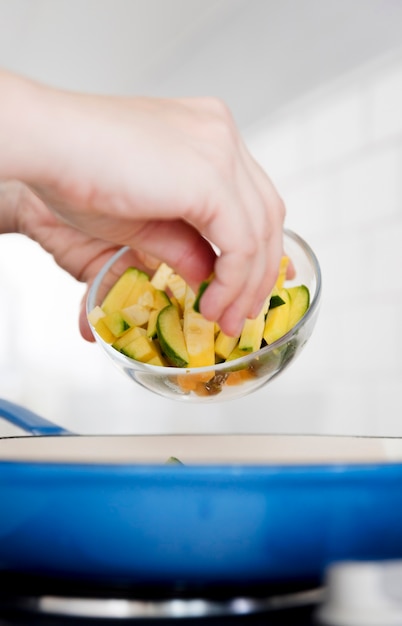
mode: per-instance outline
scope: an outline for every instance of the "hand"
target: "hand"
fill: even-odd
[[[26,160],[18,177],[26,182],[61,221],[92,238],[109,244],[109,248],[125,244],[168,263],[196,289],[201,281],[214,272],[215,278],[201,299],[201,310],[205,317],[216,320],[227,334],[237,334],[245,318],[255,316],[275,282],[282,252],[282,229],[285,212],[283,204],[270,180],[250,155],[240,137],[230,114],[222,103],[212,99],[181,99],[173,100],[138,98],[127,99],[66,93],[30,84],[31,118],[30,133],[26,133],[20,146],[14,142],[14,153],[8,155],[8,164],[25,150],[26,155],[35,154],[35,159]]]
[[[40,244],[43,249],[52,254],[57,264],[71,275],[78,281],[86,283],[89,288],[98,272],[111,255],[118,251],[119,247],[102,240],[91,237],[60,220],[30,189],[18,181],[0,182],[0,222],[3,227],[1,232],[17,232],[25,235]],[[82,336],[89,341],[95,341],[88,322],[86,312],[86,293],[82,300],[79,321],[79,325]],[[154,261],[143,254],[132,251],[132,265],[146,269],[153,265]],[[119,275],[119,269],[116,265],[116,280]]]

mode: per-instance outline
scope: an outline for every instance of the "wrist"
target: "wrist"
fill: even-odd
[[[38,176],[41,160],[41,135],[44,131],[45,107],[46,94],[47,88],[27,79],[0,70],[0,180],[16,179],[26,182],[30,182]]]

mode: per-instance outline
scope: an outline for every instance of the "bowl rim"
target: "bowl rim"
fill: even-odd
[[[201,367],[188,367],[182,368],[174,366],[169,367],[154,365],[135,360],[114,349],[114,358],[132,369],[136,369],[145,372],[151,372],[158,376],[174,375],[179,376],[207,372],[212,370],[216,372],[225,371],[229,369],[238,369],[240,364],[245,364],[266,355],[275,349],[288,342],[291,337],[295,335],[299,328],[313,317],[320,303],[322,290],[322,275],[318,258],[306,240],[292,230],[286,228],[283,231],[285,243],[287,238],[298,244],[308,258],[314,270],[316,285],[315,292],[306,313],[292,329],[278,340],[255,351],[233,360]],[[88,291],[86,302],[86,315],[95,307],[96,294],[106,274],[118,259],[130,250],[130,246],[124,246],[109,258],[98,273]],[[109,349],[113,348],[98,335],[90,323],[89,324],[92,334],[97,341]]]

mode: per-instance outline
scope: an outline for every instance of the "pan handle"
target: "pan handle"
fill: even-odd
[[[0,398],[0,418],[3,418],[12,424],[35,436],[58,435],[71,435],[71,432],[43,418],[31,411],[21,406],[6,400]]]

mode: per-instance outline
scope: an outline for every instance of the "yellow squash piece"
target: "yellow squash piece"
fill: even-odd
[[[136,283],[133,287],[129,295],[124,303],[120,308],[121,309],[126,308],[134,304],[140,304],[146,302],[147,300],[152,302],[153,300],[154,288],[149,281],[149,277],[145,273],[141,272]]]
[[[169,277],[167,285],[169,289],[178,302],[182,310],[184,310],[184,304],[186,293],[187,284],[182,277],[176,274],[173,274]]]
[[[106,314],[120,310],[126,306],[131,294],[136,286],[138,281],[148,281],[149,277],[143,272],[135,268],[131,267],[126,269],[110,290],[103,301],[101,307]]]
[[[135,303],[121,310],[121,314],[123,318],[129,326],[145,326],[148,322],[151,312],[150,307]]]
[[[106,314],[105,313],[100,306],[95,306],[88,314],[88,320],[93,327],[95,327],[96,323],[100,320],[98,319],[104,318]]]
[[[160,366],[167,367],[168,365],[167,361],[164,359],[162,355],[158,353],[158,354],[154,356],[146,362],[150,365]]]
[[[155,343],[145,335],[143,335],[134,339],[127,345],[121,350],[126,356],[145,363],[152,359],[156,358],[161,356],[157,348]]]
[[[276,281],[275,286],[278,290],[282,289],[285,282],[288,268],[289,264],[289,257],[285,256],[282,256],[279,269],[278,276]]]
[[[224,333],[220,330],[216,338],[215,343],[215,353],[219,361],[220,360],[226,360],[237,345],[240,337],[235,337],[229,336]]]
[[[270,300],[272,294],[266,299],[262,308],[258,316],[254,319],[247,319],[245,321],[238,345],[239,349],[248,352],[254,352],[260,349],[264,337],[265,323],[266,316],[269,308]],[[286,256],[282,256],[277,279],[272,293],[279,293],[282,288],[285,281],[289,262],[289,258]]]
[[[135,339],[146,334],[145,329],[138,327],[134,327],[125,332],[121,337],[117,338],[113,342],[113,346],[116,350],[121,351]]]
[[[158,267],[150,281],[155,288],[159,290],[166,290],[168,282],[169,277],[173,274],[173,269],[165,263],[163,261]]]
[[[246,319],[243,327],[238,346],[239,350],[249,352],[253,352],[260,349],[263,337],[266,312],[268,308],[270,298],[266,298],[264,304],[256,318],[252,319]]]
[[[104,318],[99,318],[94,327],[94,328],[96,332],[106,343],[111,344],[116,340],[116,337],[104,322]]]
[[[153,308],[156,289],[155,291],[153,287],[149,282],[143,292],[143,293],[139,294],[138,298],[136,303],[139,305],[149,309]]]
[[[226,360],[227,361],[231,361],[240,358],[244,357],[245,355],[250,353],[250,351],[246,351],[239,348],[239,345],[236,345],[235,347],[229,355]]]
[[[187,285],[184,302],[183,327],[184,337],[189,357],[188,367],[201,367],[213,365],[215,362],[215,323],[204,318],[201,313],[197,312],[194,308],[195,294],[191,288]],[[208,373],[206,381],[210,378],[212,374]]]
[[[278,294],[284,302],[284,304],[269,310],[266,317],[263,337],[267,344],[273,343],[279,339],[287,333],[289,328],[290,298],[288,291],[283,288],[278,291]]]

